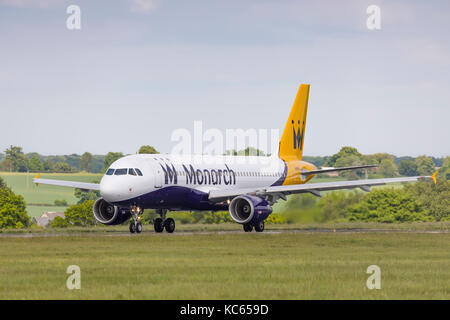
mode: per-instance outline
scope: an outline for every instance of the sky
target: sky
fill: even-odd
[[[105,154],[110,151],[134,154],[141,145],[152,145],[161,152],[170,152],[175,144],[170,138],[175,129],[184,128],[193,131],[195,120],[202,120],[204,129],[283,129],[300,83],[311,83],[304,147],[304,155],[332,155],[343,146],[354,146],[363,154],[386,152],[399,156],[425,154],[438,157],[450,155],[450,35],[450,1],[393,1],[358,0],[322,1],[206,0],[202,1],[152,0],[81,1],[51,0],[0,0],[0,153],[11,145],[22,146],[25,152],[38,152],[45,155],[81,153]],[[74,4],[81,8],[81,30],[69,30],[66,26],[68,6]],[[381,30],[369,30],[366,25],[368,5],[379,5]]]

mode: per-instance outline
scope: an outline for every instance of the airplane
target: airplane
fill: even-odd
[[[39,173],[33,181],[36,185],[43,184],[99,191],[101,196],[93,205],[93,215],[98,222],[107,225],[116,225],[131,221],[128,230],[132,233],[142,233],[141,215],[145,209],[155,209],[160,216],[154,220],[154,230],[158,233],[165,231],[171,234],[175,229],[175,219],[165,217],[168,211],[186,210],[190,211],[203,210],[213,211],[228,210],[233,221],[242,225],[245,232],[262,232],[265,226],[264,221],[272,212],[272,206],[280,199],[286,200],[287,195],[302,193],[310,193],[319,197],[323,191],[358,188],[369,193],[371,187],[390,183],[409,182],[431,178],[436,182],[436,172],[431,176],[422,176],[313,183],[307,183],[316,175],[322,173],[372,168],[378,165],[365,165],[346,167],[320,169],[302,159],[310,84],[301,84],[299,88],[281,138],[278,153],[265,159],[265,163],[261,163],[259,156],[232,156],[228,155],[204,156],[183,156],[164,154],[138,154],[122,157],[111,164],[99,184],[45,179],[39,178]]]

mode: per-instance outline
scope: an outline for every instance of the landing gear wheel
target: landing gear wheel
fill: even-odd
[[[141,233],[142,231],[142,224],[139,222],[138,222],[135,227],[135,232],[137,233]]]
[[[175,229],[175,221],[171,218],[169,218],[165,220],[164,225],[165,228],[168,233],[173,233]]]
[[[164,228],[164,224],[162,219],[160,218],[156,218],[154,221],[154,229],[156,233],[160,233],[163,232]]]
[[[131,233],[135,233],[136,231],[136,226],[134,221],[132,221],[129,226],[129,230]]]
[[[262,232],[264,231],[264,227],[265,227],[264,221],[261,221],[255,224],[255,231],[258,232]]]
[[[244,231],[247,232],[251,232],[253,228],[253,225],[249,223],[248,224],[244,224],[243,227]]]

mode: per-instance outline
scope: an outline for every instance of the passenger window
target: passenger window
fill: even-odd
[[[128,175],[131,175],[136,176],[137,175],[135,171],[131,168],[129,168],[128,171]]]
[[[123,169],[119,169],[115,170],[114,176],[115,175],[126,175],[128,170],[125,168],[121,168]]]
[[[141,173],[140,169],[135,168],[136,173],[140,176],[143,176],[142,171]]]
[[[115,170],[111,168],[107,170],[106,175],[113,175],[114,171]]]

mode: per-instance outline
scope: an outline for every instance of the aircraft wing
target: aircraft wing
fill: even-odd
[[[234,198],[235,197],[240,195],[247,194],[265,197],[266,196],[270,196],[285,199],[285,195],[300,193],[311,193],[320,197],[320,191],[325,191],[345,189],[359,188],[365,191],[370,191],[370,187],[373,186],[384,185],[389,183],[410,182],[430,178],[435,180],[435,174],[432,176],[420,176],[395,178],[373,179],[346,181],[326,182],[279,186],[273,186],[262,188],[248,188],[229,190],[211,190],[209,193],[209,200],[213,202],[219,202]]]
[[[58,186],[76,188],[86,190],[100,190],[99,184],[93,183],[78,182],[61,180],[43,179],[39,178],[38,174],[33,180],[33,184],[34,183],[37,185],[41,184]]]

